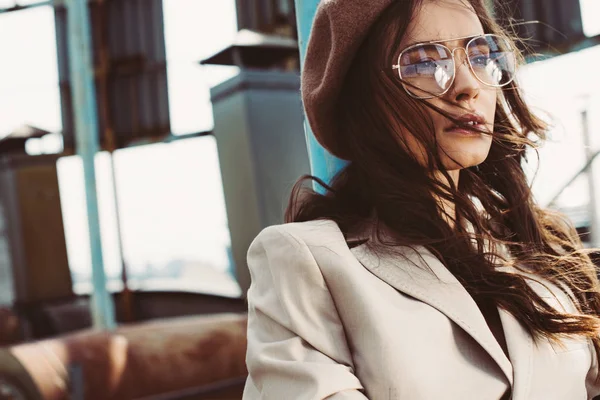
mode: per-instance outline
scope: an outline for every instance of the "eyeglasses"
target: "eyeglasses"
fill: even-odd
[[[509,41],[502,36],[490,34],[457,38],[451,40],[463,40],[470,39],[464,47],[458,47],[452,50],[440,43],[447,40],[426,42],[409,46],[400,53],[397,63],[391,67],[397,69],[404,88],[410,96],[419,99],[428,99],[444,95],[450,88],[454,82],[456,74],[456,68],[455,50],[462,49],[465,53],[469,66],[475,77],[483,84],[492,87],[503,87],[513,81],[516,68],[516,57]]]

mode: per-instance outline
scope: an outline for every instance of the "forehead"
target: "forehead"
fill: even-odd
[[[424,0],[420,9],[417,10],[411,22],[408,27],[406,34],[403,40],[403,44],[407,46],[414,43],[441,40],[446,40],[454,38],[472,36],[484,33],[483,28],[479,19],[470,5],[467,0]]]

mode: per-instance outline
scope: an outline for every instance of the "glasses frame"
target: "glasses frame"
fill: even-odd
[[[422,42],[411,45],[401,51],[397,59],[397,63],[392,65],[392,69],[397,69],[401,81],[403,80],[400,65],[400,61],[405,52],[422,45],[435,44],[444,47],[451,55],[454,69],[452,79],[447,88],[441,94],[425,97],[419,96],[412,93],[403,85],[404,90],[413,98],[425,100],[439,97],[445,95],[450,89],[454,83],[457,71],[457,64],[454,52],[459,49],[464,51],[469,68],[477,80],[486,86],[498,88],[503,87],[511,83],[514,79],[514,74],[508,82],[500,85],[493,85],[485,82],[477,76],[471,63],[468,51],[468,47],[477,39],[488,37],[495,37],[504,40],[510,45],[510,43],[505,36],[494,34],[483,34],[481,35],[472,36],[472,35],[450,39],[446,39]],[[471,39],[463,46],[458,46],[451,50],[448,46],[441,44],[444,42],[467,39]],[[510,52],[512,54],[515,64],[517,62],[514,48],[511,47]]]

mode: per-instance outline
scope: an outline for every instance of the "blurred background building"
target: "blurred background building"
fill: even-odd
[[[142,323],[185,316],[217,317],[189,322],[197,334],[238,322],[218,319],[225,311],[244,315],[244,297],[249,281],[244,255],[250,242],[264,226],[281,222],[289,190],[297,177],[309,172],[299,91],[299,63],[294,0],[95,0],[88,2],[100,150],[95,159],[103,266],[119,323]],[[74,100],[67,17],[69,1],[0,0],[0,253],[0,344],[27,343],[80,331],[92,325],[89,296],[92,291],[92,261],[82,161],[78,154],[74,122],[79,111]],[[548,143],[530,156],[527,168],[539,203],[562,210],[570,215],[587,244],[600,244],[599,205],[596,184],[600,178],[600,164],[592,162],[600,147],[600,3],[596,0],[488,0],[500,21],[515,21],[514,29],[528,44],[522,48],[527,60],[518,77],[530,105],[551,124]],[[240,382],[229,369],[220,379],[207,379],[207,385],[222,381],[239,391]],[[89,380],[84,370],[66,370],[72,382]],[[192,398],[190,392],[172,392],[172,398]],[[182,335],[174,323],[160,329]],[[233,357],[243,365],[243,344]],[[205,386],[196,393],[208,393]]]

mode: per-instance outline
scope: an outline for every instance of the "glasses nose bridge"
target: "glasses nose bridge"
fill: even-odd
[[[459,46],[451,50],[451,52],[452,58],[457,66],[460,65],[467,63],[468,63],[468,52],[466,48],[466,47]],[[461,62],[459,63],[455,53],[458,50],[462,50],[464,53],[464,59],[460,60]]]

